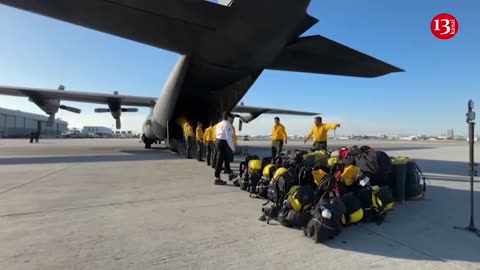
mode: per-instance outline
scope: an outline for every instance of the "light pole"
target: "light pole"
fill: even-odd
[[[472,100],[469,100],[468,105],[468,110],[466,114],[466,121],[468,125],[469,131],[469,162],[470,184],[470,222],[468,227],[453,227],[456,229],[463,229],[474,233],[480,237],[480,233],[475,226],[474,221],[474,177],[477,176],[476,166],[474,158],[474,147],[475,133],[474,129],[475,123],[475,118],[474,105]]]

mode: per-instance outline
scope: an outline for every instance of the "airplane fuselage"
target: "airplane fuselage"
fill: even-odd
[[[184,117],[195,123],[199,121],[206,124],[211,121],[217,121],[223,111],[229,111],[238,103],[268,64],[272,63],[287,45],[310,27],[305,21],[309,0],[288,0],[278,1],[274,0],[264,1],[247,0],[233,2],[232,8],[236,10],[222,27],[202,44],[198,44],[193,51],[181,56],[171,73],[151,113],[144,122],[143,131],[146,141],[161,140],[167,137],[167,125],[170,138],[181,138],[181,129],[176,123],[177,117]],[[193,69],[197,75],[201,69],[202,82],[197,83],[195,76],[189,76]]]

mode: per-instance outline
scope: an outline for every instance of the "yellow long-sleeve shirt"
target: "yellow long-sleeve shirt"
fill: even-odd
[[[212,129],[213,127],[211,126],[207,128],[206,128],[204,132],[203,139],[204,142],[209,142],[213,141],[212,134]]]
[[[306,136],[305,141],[306,141],[313,137],[315,143],[316,142],[326,142],[327,138],[327,134],[328,130],[334,129],[338,126],[337,125],[336,123],[327,123],[329,124],[314,125],[311,130],[309,134]]]
[[[286,139],[287,137],[286,131],[284,126],[281,124],[277,124],[279,125],[274,125],[272,129],[272,140],[282,140],[282,141]]]
[[[199,141],[203,141],[204,133],[204,132],[200,126],[197,126],[196,131],[196,139]]]
[[[182,126],[183,128],[183,132],[185,137],[193,137],[194,135],[193,129],[189,123],[188,122],[184,122]]]

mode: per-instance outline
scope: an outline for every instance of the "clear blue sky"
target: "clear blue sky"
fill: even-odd
[[[406,72],[371,79],[273,71],[265,71],[244,98],[245,103],[252,105],[308,110],[321,112],[326,120],[339,121],[344,125],[337,133],[363,132],[368,133],[421,133],[436,134],[445,133],[447,128],[455,128],[456,133],[466,134],[465,116],[467,100],[471,98],[480,106],[480,32],[479,28],[480,0],[450,1],[426,0],[384,1],[336,0],[322,1],[314,0],[309,8],[309,13],[321,21],[305,34],[320,34],[404,69]],[[67,89],[103,92],[117,90],[122,94],[158,96],[166,78],[178,58],[177,54],[113,36],[0,5],[0,84],[55,88],[60,84],[66,85]],[[459,33],[451,40],[439,40],[430,33],[430,21],[437,13],[448,12],[455,16],[459,23]],[[93,115],[93,105],[75,104],[87,112],[80,117],[67,112],[60,115],[74,126],[97,121],[111,126],[114,120],[108,115]],[[42,112],[23,98],[0,97],[0,106],[36,112]],[[311,119],[292,117],[284,117],[287,128],[291,127],[291,133],[305,133],[310,126]],[[253,133],[264,133],[270,130],[271,116],[265,116],[247,126],[246,131]],[[138,130],[147,111],[143,109],[140,113],[123,118],[131,129]]]

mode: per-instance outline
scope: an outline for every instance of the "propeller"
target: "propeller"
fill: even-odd
[[[81,109],[79,109],[77,108],[64,105],[60,105],[59,108],[64,110],[79,114],[81,113]]]
[[[110,109],[104,108],[95,108],[95,112],[98,113],[104,113],[111,112]]]
[[[116,121],[116,129],[121,129],[121,121],[120,116],[122,112],[138,112],[138,108],[121,108],[118,110],[112,111],[111,109],[107,108],[95,108],[94,112],[95,111],[97,113],[108,113],[110,112]]]
[[[121,112],[138,112],[138,108],[123,108],[122,107]]]

